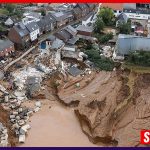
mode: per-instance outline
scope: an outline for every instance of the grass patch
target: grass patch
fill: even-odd
[[[9,11],[8,10],[4,8],[0,8],[0,14],[3,15],[8,15],[9,13]]]

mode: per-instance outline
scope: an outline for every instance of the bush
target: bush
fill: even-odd
[[[118,29],[119,27],[120,33],[125,34],[130,34],[131,30],[131,24],[130,19],[127,23],[123,23],[119,24]]]
[[[94,24],[93,25],[95,34],[96,33],[101,33],[101,31],[102,31],[104,27],[104,23],[101,17],[97,17],[97,18]]]
[[[100,8],[100,11],[98,16],[101,17],[105,25],[108,26],[112,25],[114,22],[114,13],[112,9],[111,8],[103,7],[105,8]]]
[[[94,63],[95,67],[99,69],[108,71],[112,71],[114,67],[114,63],[111,59],[107,58],[102,58],[100,55],[99,51],[97,49],[91,48],[93,49],[86,49],[84,52],[88,55],[88,59],[92,62]]]
[[[106,43],[113,38],[113,33],[109,33],[104,35],[98,34],[95,35],[97,39],[98,39],[100,43]]]
[[[146,66],[146,67],[150,66],[150,52],[144,51],[137,51],[139,52],[134,52],[130,53],[127,59],[127,62],[133,63],[133,64],[142,66]]]

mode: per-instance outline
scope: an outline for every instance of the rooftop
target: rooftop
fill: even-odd
[[[36,24],[38,23],[32,22],[26,25],[26,26],[30,33],[31,32],[32,32],[38,29],[40,27]]]
[[[121,10],[122,12],[124,3],[102,3],[101,7],[106,7],[110,8],[114,10]]]
[[[0,40],[0,51],[1,51],[9,47],[14,45],[13,42],[12,42],[9,40]]]
[[[18,33],[21,37],[25,36],[29,34],[29,32],[26,28],[24,24],[20,22],[19,24],[14,26],[14,28]]]
[[[93,32],[93,27],[89,26],[79,25],[76,29],[79,31],[92,32]]]

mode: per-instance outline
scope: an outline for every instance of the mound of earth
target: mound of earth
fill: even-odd
[[[75,112],[80,122],[83,132],[88,136],[90,141],[94,143],[98,143],[101,142],[107,145],[114,146],[140,146],[140,130],[145,129],[149,129],[150,125],[150,78],[150,74],[145,74],[141,75],[130,72],[126,73],[126,72],[121,73],[121,75],[115,72],[103,72],[93,74],[85,77],[80,77],[75,79],[71,79],[66,83],[62,85],[58,88],[58,93],[59,99],[69,106],[74,102],[77,102],[78,106],[76,107]],[[80,83],[80,87],[75,87],[76,83]]]

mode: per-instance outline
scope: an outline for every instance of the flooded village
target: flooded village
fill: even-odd
[[[149,10],[148,5],[132,4],[114,4],[112,5],[100,3],[40,3],[36,4],[0,4],[0,28],[1,32],[0,49],[0,147],[23,147],[78,146],[84,147],[121,146],[141,146],[139,134],[140,130],[145,129],[149,129],[150,123],[149,97],[150,93],[150,67],[149,20],[149,16],[144,12]],[[137,10],[141,10],[141,14],[140,19],[133,13]],[[132,10],[132,16],[129,10]]]

